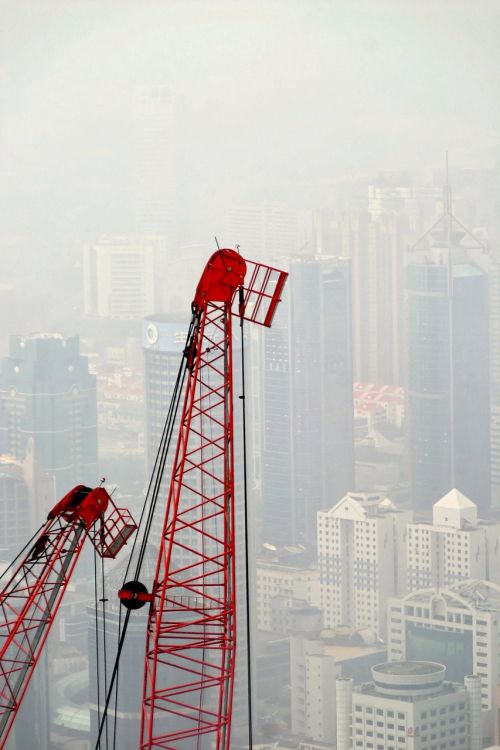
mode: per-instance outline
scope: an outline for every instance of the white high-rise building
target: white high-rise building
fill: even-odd
[[[416,661],[379,664],[372,668],[372,681],[353,690],[352,681],[343,679],[337,682],[338,731],[337,750],[450,750],[481,750],[480,709],[478,700],[479,678],[472,676],[466,677],[463,685],[446,681],[446,666],[433,662]],[[350,716],[351,730],[349,734],[347,716]]]
[[[97,243],[84,248],[84,311],[86,315],[115,319],[139,319],[155,311],[155,282],[156,256],[161,247],[161,243],[158,238],[139,238],[113,236],[100,239]]]
[[[305,607],[291,609],[290,626],[290,671],[291,693],[291,728],[294,735],[310,738],[318,742],[333,744],[335,740],[336,726],[335,696],[332,689],[336,679],[341,676],[341,667],[337,664],[334,656],[327,654],[320,640],[315,637],[320,632],[322,623],[322,611],[316,608]]]
[[[319,572],[317,568],[301,568],[257,559],[256,566],[256,604],[257,626],[258,630],[285,633],[287,629],[287,618],[279,617],[279,613],[284,612],[299,601],[315,606],[319,605]],[[273,606],[279,602],[281,606]]]
[[[412,511],[400,511],[384,494],[350,492],[330,510],[318,513],[317,530],[318,559],[320,574],[320,604],[325,614],[325,626],[331,628],[342,624],[354,631],[369,628],[377,636],[384,638],[386,633],[387,603],[389,597],[403,594],[406,589],[405,538],[407,524],[412,521]]]
[[[408,591],[429,587],[446,587],[462,580],[471,579],[486,579],[500,584],[500,523],[483,521],[478,518],[477,506],[458,490],[454,489],[433,505],[433,523],[409,523],[407,535],[407,557]]]
[[[392,661],[432,658],[446,665],[449,679],[460,681],[469,674],[477,674],[481,681],[481,702],[484,738],[492,741],[496,687],[500,682],[500,586],[484,581],[464,581],[446,589],[426,589],[414,592],[403,598],[390,600],[388,610],[389,625],[388,640],[388,658]]]

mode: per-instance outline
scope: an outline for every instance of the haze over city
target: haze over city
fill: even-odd
[[[500,48],[500,4],[492,0],[253,0],[0,0],[0,573],[0,666],[9,663],[9,602],[21,579],[35,589],[57,548],[49,522],[88,536],[68,585],[18,715],[8,679],[0,688],[0,750],[90,750],[174,747],[178,750],[477,750],[500,747]],[[225,451],[234,451],[234,517],[224,509],[237,543],[211,585],[222,587],[234,563],[237,601],[223,628],[224,653],[235,654],[234,699],[231,713],[232,665],[221,681],[222,725],[195,740],[177,735],[219,701],[205,685],[181,720],[172,707],[158,720],[142,682],[145,660],[155,660],[154,612],[164,601],[146,593],[145,608],[131,613],[115,707],[104,708],[126,606],[116,596],[133,567],[150,592],[161,590],[155,559],[171,540],[162,530],[173,458],[184,403],[175,387],[179,367],[184,389],[197,378],[214,414],[196,415],[189,441],[202,454],[193,485],[179,495],[193,524],[172,556],[176,586],[203,547],[203,574],[215,564],[218,534],[216,475],[232,462],[215,448],[213,428],[223,423]],[[234,372],[217,369],[217,346],[204,330],[219,324],[196,289],[206,263],[217,248],[232,248],[245,259],[272,266],[263,311],[275,313],[269,329],[249,320],[232,341]],[[91,533],[100,482],[118,508],[124,536],[101,541]],[[210,399],[234,385],[234,433],[221,406]],[[184,667],[172,655],[162,688],[166,696]],[[8,568],[26,544],[24,568]],[[215,513],[195,502],[197,493],[208,496]],[[133,524],[145,506],[132,556]],[[201,379],[203,365],[225,384]],[[242,402],[246,404],[246,453],[243,445]],[[167,418],[172,398],[178,407],[171,424]],[[163,434],[172,436],[168,457]]]

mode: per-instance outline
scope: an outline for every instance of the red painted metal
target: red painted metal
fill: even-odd
[[[235,555],[235,526],[232,343],[232,316],[236,315],[263,325],[270,325],[287,275],[279,270],[244,260],[235,250],[222,249],[212,255],[200,279],[193,302],[194,326],[191,340],[185,350],[188,370],[178,436],[150,607],[146,651],[140,746],[141,750],[191,750],[208,747],[218,750],[229,750],[235,661],[236,627]],[[245,287],[245,277],[250,269],[250,277]]]
[[[10,573],[0,592],[0,750],[4,748],[7,738],[56,615],[59,606],[87,536],[102,556],[115,557],[137,527],[127,510],[117,508],[104,488],[100,487],[93,489],[79,485],[69,492],[49,513],[47,520],[32,547]]]

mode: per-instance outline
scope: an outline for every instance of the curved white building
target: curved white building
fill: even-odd
[[[477,675],[481,679],[480,699],[483,716],[483,735],[486,740],[493,737],[493,712],[495,705],[495,689],[500,680],[500,586],[487,581],[477,580],[462,582],[440,590],[436,588],[421,589],[399,599],[390,599],[388,611],[388,658],[394,661],[431,658],[446,665],[448,677],[460,683],[469,674]]]
[[[413,661],[380,663],[372,668],[372,681],[353,690],[349,681],[337,681],[337,704],[339,713],[337,719],[337,750],[439,750],[481,750],[479,679],[473,676],[467,677],[465,686],[446,681],[446,666],[435,662]],[[347,730],[347,714],[350,715],[350,734]]]

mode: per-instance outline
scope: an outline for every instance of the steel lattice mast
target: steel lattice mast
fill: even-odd
[[[235,557],[235,501],[233,407],[232,315],[270,327],[287,274],[276,269],[244,260],[235,250],[221,249],[212,255],[200,280],[193,304],[193,331],[185,353],[189,375],[186,383],[178,436],[152,595],[147,635],[140,749],[191,750],[204,747],[203,736],[214,750],[229,750],[236,644]]]
[[[4,747],[32,675],[85,541],[88,536],[100,556],[114,558],[135,530],[136,525],[127,510],[116,507],[104,487],[92,489],[79,484],[65,496],[51,511],[44,525],[19,556],[19,561],[11,566],[0,589],[0,750]]]

